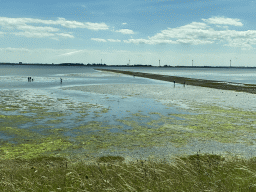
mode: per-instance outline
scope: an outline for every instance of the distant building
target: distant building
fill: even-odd
[[[22,63],[23,62],[19,62],[20,66]]]

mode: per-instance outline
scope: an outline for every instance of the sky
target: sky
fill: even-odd
[[[0,62],[45,63],[49,64],[56,63],[102,63],[109,65],[117,65],[138,64],[159,66],[159,59],[161,66],[165,65],[176,66],[180,65],[191,66],[193,61],[193,66],[229,66],[231,61],[232,66],[256,66],[256,24],[255,19],[256,1],[252,0],[146,0],[74,0],[70,1],[64,0],[49,0],[39,1],[25,0],[21,1],[9,0],[0,0]]]

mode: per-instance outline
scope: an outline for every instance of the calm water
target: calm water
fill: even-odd
[[[42,66],[0,66],[0,90],[19,90],[24,91],[28,95],[40,94],[49,96],[53,98],[64,99],[68,98],[71,101],[80,103],[85,102],[89,102],[95,104],[99,104],[107,108],[110,107],[110,110],[106,113],[101,114],[101,117],[96,117],[92,110],[89,115],[85,120],[86,121],[94,120],[102,122],[107,120],[109,124],[120,125],[122,124],[114,120],[127,117],[132,113],[137,113],[142,110],[141,114],[146,115],[151,112],[160,112],[166,116],[171,111],[175,113],[180,113],[174,108],[168,109],[162,104],[152,99],[130,98],[122,99],[122,97],[117,95],[97,94],[73,90],[63,90],[60,88],[67,87],[103,84],[168,84],[169,82],[160,81],[142,78],[134,78],[131,76],[127,76],[109,75],[95,70],[91,67],[63,66],[59,67],[49,66],[50,67]],[[65,126],[72,127],[77,126],[84,122],[76,123],[70,119],[76,119],[79,114],[75,112],[69,117],[65,117],[65,121],[54,126],[59,127]],[[7,114],[11,115],[11,112],[6,112],[0,111],[0,114]],[[28,82],[28,77],[31,77],[35,80],[32,82]],[[20,125],[20,128],[29,127],[29,125]],[[38,123],[43,125],[46,122],[41,122],[38,119]],[[152,114],[150,118],[154,119],[156,115]],[[59,82],[62,77],[63,83]],[[106,96],[110,98],[106,100]],[[142,124],[146,123],[141,121]]]
[[[143,67],[145,68],[138,67],[128,68],[124,68],[118,67],[120,68],[115,68],[121,70],[126,70],[139,72],[152,73],[165,75],[176,76],[193,78],[211,80],[223,81],[236,83],[251,84],[256,84],[256,69],[248,69],[228,68],[215,68],[217,69],[209,68],[203,68],[199,69],[193,68],[159,68],[157,67],[153,68],[149,68]]]
[[[117,79],[113,78],[109,78],[99,75],[97,78],[93,77],[81,78],[81,76],[75,76],[75,74],[99,74],[99,72],[92,69],[97,67],[61,66],[48,66],[50,67],[42,66],[6,66],[0,65],[0,88],[19,88],[23,87],[26,88],[29,86],[36,86],[33,84],[27,84],[27,77],[32,76],[36,82],[40,84],[40,87],[48,87],[55,86],[61,76],[66,81],[66,85],[85,84],[94,84],[111,83],[116,82]],[[177,76],[202,79],[224,81],[236,83],[256,84],[256,69],[248,69],[226,68],[218,68],[214,69],[210,68],[197,69],[185,68],[162,68],[154,67],[150,68],[142,67],[112,67],[109,69],[127,70],[140,72],[160,74],[173,76]],[[123,77],[120,83],[125,83],[126,80],[131,80]],[[70,77],[71,76],[65,77],[69,74],[74,74],[74,76]],[[98,67],[99,68],[110,68],[108,67]]]

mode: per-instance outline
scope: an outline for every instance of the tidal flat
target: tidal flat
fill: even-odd
[[[1,140],[0,153],[1,160],[19,158],[28,159],[43,155],[91,161],[101,156],[112,155],[122,156],[127,161],[138,159],[160,159],[173,157],[179,155],[191,155],[197,152],[220,154],[224,156],[232,155],[246,157],[255,157],[256,121],[255,122],[256,111],[255,94],[191,86],[174,85],[165,83],[166,84],[117,84],[74,86],[67,86],[55,91],[51,89],[47,91],[19,90],[8,90],[0,91],[1,99],[0,104],[0,136]],[[73,94],[81,99],[74,99]]]

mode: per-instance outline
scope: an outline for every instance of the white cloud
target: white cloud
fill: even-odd
[[[134,32],[132,30],[128,29],[119,29],[121,30],[116,30],[116,32],[119,32],[123,34],[134,34]]]
[[[108,42],[106,41],[113,42],[121,42],[121,40],[117,39],[106,39],[108,40],[104,39],[96,38],[91,38],[91,40],[99,42]]]
[[[100,30],[106,30],[110,28],[104,23],[93,23],[87,22],[83,25],[85,25],[84,29],[85,28],[93,30],[97,30],[95,31]]]
[[[79,51],[75,51],[64,53],[65,54],[56,55],[59,56],[70,56],[81,52],[84,50],[77,50]]]
[[[17,28],[17,26],[24,25],[28,23],[33,23],[51,25],[61,25],[62,27],[71,28],[85,28],[93,30],[107,30],[108,28],[108,26],[104,23],[97,23],[85,22],[69,21],[64,18],[58,18],[58,20],[47,20],[28,18],[14,18],[0,17],[0,25],[4,26],[8,26]]]
[[[74,38],[74,36],[70,34],[66,33],[56,33],[56,35],[66,38]]]
[[[199,22],[193,22],[191,23],[180,27],[174,28],[169,28],[160,32],[153,36],[146,39],[132,39],[124,40],[125,43],[144,44],[188,44],[192,45],[209,44],[224,42],[224,46],[237,47],[244,49],[253,49],[252,45],[256,45],[256,30],[240,31],[230,30],[225,26],[221,29],[216,30],[205,23]],[[218,19],[216,17],[212,19],[214,20],[208,19],[207,22],[214,22],[217,24],[227,24],[226,21],[233,23],[232,25],[240,26],[243,25],[239,23],[237,19],[231,19],[227,18],[223,19],[222,18]]]
[[[74,38],[73,34],[60,32],[59,33],[60,29],[58,28],[47,26],[35,26],[30,24],[56,25],[58,25],[67,28],[84,28],[97,31],[98,30],[107,30],[108,26],[104,23],[79,22],[75,21],[69,21],[64,18],[58,18],[58,20],[47,20],[28,18],[14,18],[0,17],[0,27],[1,25],[3,30],[8,30],[9,34],[13,34],[17,36],[22,36],[30,38],[44,38],[46,37],[58,40],[60,38],[58,37],[65,38]],[[11,30],[17,30],[13,32],[9,30]],[[16,31],[19,30],[21,31]]]
[[[107,39],[107,40],[99,38],[91,38],[91,40],[99,42],[108,42],[106,41],[113,42],[121,42],[121,40],[115,39]]]
[[[204,21],[211,24],[222,25],[228,25],[239,26],[243,26],[243,25],[240,21],[240,19],[227,18],[221,17],[211,17],[213,18],[205,19],[201,19]]]
[[[20,52],[18,53],[29,53],[31,50],[24,48],[15,48],[9,47],[7,48],[0,48],[0,51],[12,53]]]
[[[50,37],[54,39],[57,39],[58,41],[58,37],[70,38],[74,38],[74,36],[69,34],[63,33],[57,33],[41,32],[32,32],[26,31],[24,32],[15,32],[11,33],[17,36],[23,36],[29,38],[39,38]]]
[[[108,42],[104,39],[96,38],[91,38],[91,40],[99,42]]]
[[[27,31],[38,31],[43,32],[41,31],[50,32],[56,32],[60,30],[58,28],[48,27],[40,27],[28,25],[17,25],[17,26],[16,28],[20,30]]]
[[[30,38],[37,38],[50,37],[54,37],[55,35],[56,34],[45,32],[31,32],[27,31],[25,32],[14,32],[13,34],[17,36],[22,36]]]
[[[230,27],[223,25],[216,25],[215,27],[227,29]]]
[[[150,39],[152,40],[142,39],[131,39],[127,40],[122,40],[126,43],[130,43],[139,44],[177,44],[177,42],[170,40],[160,40],[154,39],[156,40]]]
[[[128,23],[122,23],[122,25],[126,25]]]
[[[153,40],[157,40],[176,39],[193,39],[196,37],[194,36],[200,35],[201,37],[205,36],[205,33],[210,29],[207,29],[208,27],[205,23],[193,22],[192,23],[187,25],[176,28],[169,28],[166,30],[164,30],[150,38],[149,39]]]
[[[115,39],[117,40],[113,39],[106,39],[110,42],[121,42],[121,40]]]

